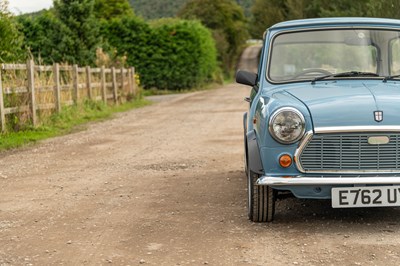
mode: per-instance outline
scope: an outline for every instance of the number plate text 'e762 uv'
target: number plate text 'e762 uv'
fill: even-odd
[[[331,192],[332,198],[332,208],[341,208],[364,207],[373,207],[396,206],[400,206],[400,186],[376,186],[372,187],[354,187],[336,188],[332,188]]]

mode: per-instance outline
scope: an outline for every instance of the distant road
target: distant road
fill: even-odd
[[[243,52],[239,61],[238,68],[238,69],[251,71],[252,72],[257,72],[258,67],[259,55],[262,47],[261,43],[257,45],[253,45],[246,48]]]

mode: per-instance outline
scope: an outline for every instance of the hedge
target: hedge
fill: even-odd
[[[116,48],[119,54],[125,54],[129,65],[135,66],[140,76],[141,83],[145,89],[153,88],[175,90],[197,87],[213,79],[213,77],[217,69],[217,54],[214,41],[209,30],[197,21],[191,21],[172,19],[158,21],[151,26],[139,18],[133,17],[120,18],[109,21],[103,23],[102,30],[102,34],[109,45]]]

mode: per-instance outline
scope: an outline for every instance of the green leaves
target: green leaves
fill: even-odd
[[[134,15],[133,9],[130,6],[128,1],[126,0],[96,0],[94,9],[95,11],[95,16],[98,18],[107,20],[114,19],[119,17],[132,16]]]
[[[61,57],[58,61],[82,65],[92,65],[95,61],[95,51],[100,45],[99,25],[94,15],[94,8],[95,0],[54,0],[54,7],[56,16],[64,27],[64,38],[60,39],[64,49],[60,51]]]
[[[229,76],[236,64],[239,55],[241,51],[241,47],[245,42],[248,37],[247,26],[247,21],[244,15],[242,8],[232,0],[221,0],[217,1],[213,0],[190,0],[179,13],[179,16],[185,19],[198,19],[207,27],[213,31],[213,35],[217,43],[219,61],[221,62],[221,67],[227,76]]]
[[[22,52],[21,48],[22,44],[22,37],[17,28],[17,23],[16,25],[15,20],[7,10],[7,2],[2,2],[0,5],[0,41],[1,39],[0,46],[0,63],[8,62],[20,59]]]
[[[136,66],[136,69],[140,76],[142,83],[145,89],[153,88],[174,90],[185,89],[199,86],[212,79],[217,66],[215,45],[210,32],[198,22],[173,19],[161,20],[153,23],[153,28],[140,19],[132,17],[128,17],[123,19],[116,19],[104,24],[102,29],[103,35],[107,37],[108,42],[118,50],[122,54],[124,53],[128,55],[128,64]]]

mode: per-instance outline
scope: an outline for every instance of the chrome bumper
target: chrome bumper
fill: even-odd
[[[357,185],[380,184],[385,185],[396,184],[400,185],[400,176],[390,175],[392,176],[345,176],[329,177],[321,176],[315,177],[303,176],[283,177],[261,176],[257,181],[257,185],[280,186],[286,186],[309,185]]]

